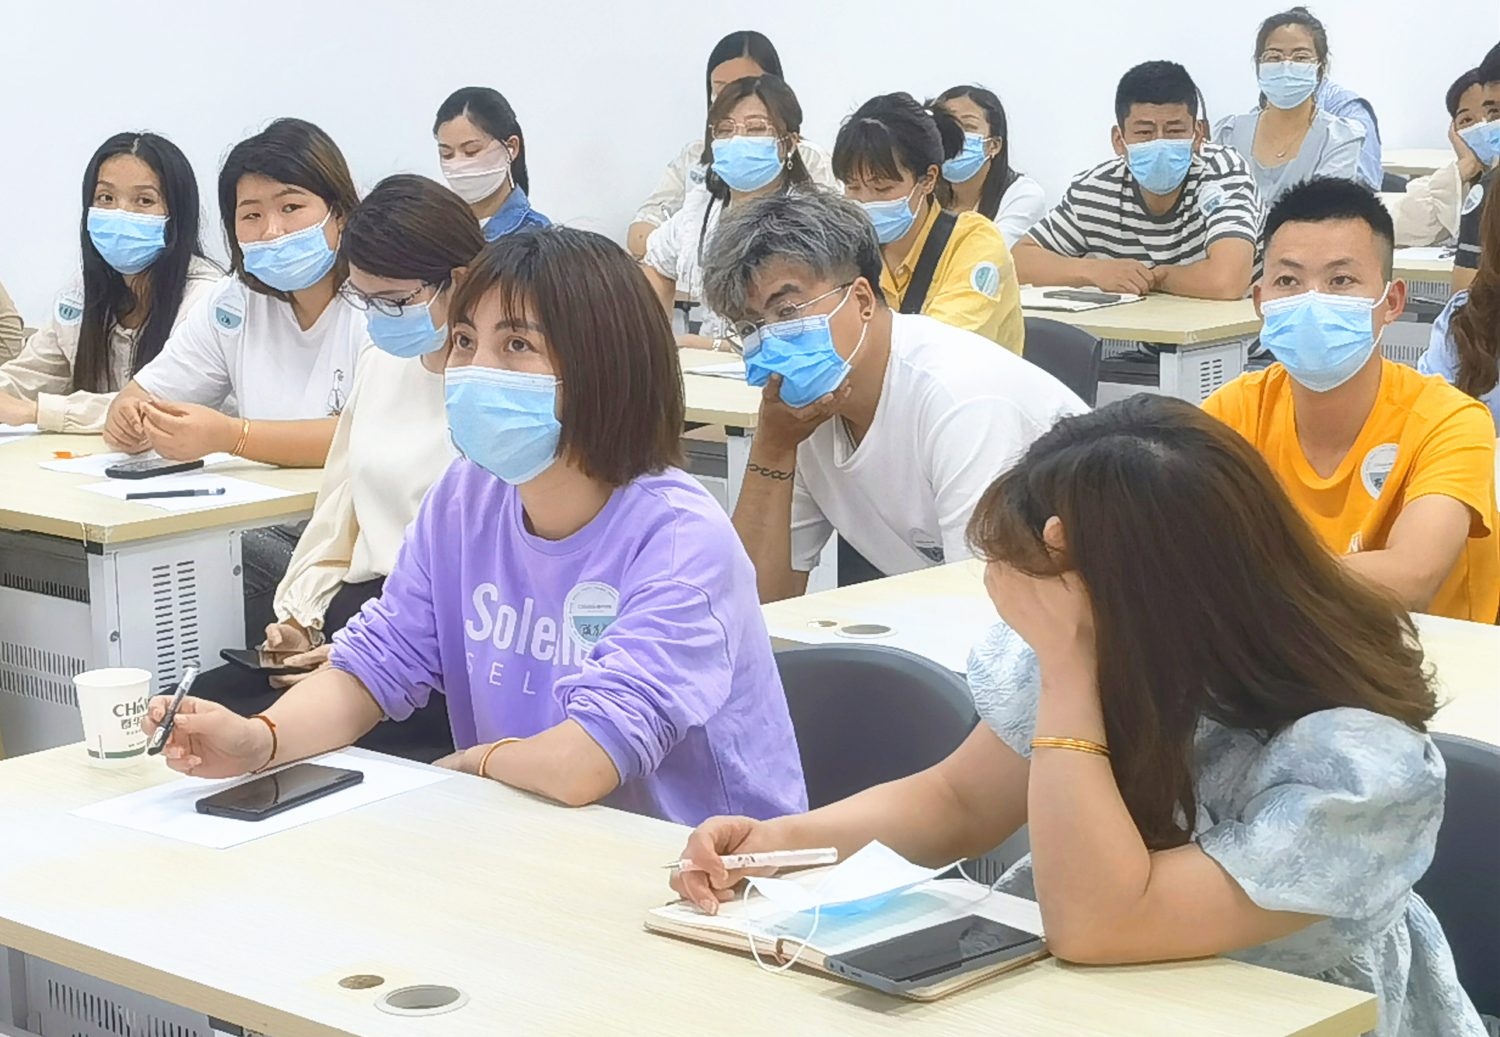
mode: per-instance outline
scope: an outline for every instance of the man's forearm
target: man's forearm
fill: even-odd
[[[1019,282],[1025,285],[1087,287],[1093,284],[1088,260],[1060,255],[1032,242],[1022,242],[1014,249],[1013,257]]]
[[[755,567],[760,600],[765,603],[799,595],[805,591],[806,575],[793,570],[791,563],[791,519],[796,452],[753,448],[732,521]]]

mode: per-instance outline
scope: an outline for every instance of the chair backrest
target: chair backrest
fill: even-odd
[[[1407,192],[1409,177],[1387,171],[1383,171],[1383,177],[1379,192],[1398,194]]]
[[[1459,980],[1482,1015],[1500,1015],[1500,747],[1455,735],[1433,734],[1433,740],[1442,752],[1447,768],[1446,806],[1432,865],[1415,887],[1440,921],[1455,958]]]
[[[1025,317],[1024,357],[1059,380],[1091,407],[1096,404],[1102,351],[1101,341],[1080,328],[1047,318]]]
[[[828,804],[878,784],[909,775],[941,761],[963,741],[978,720],[965,681],[939,664],[904,650],[874,645],[818,645],[781,650],[776,656],[800,750],[811,809]]]

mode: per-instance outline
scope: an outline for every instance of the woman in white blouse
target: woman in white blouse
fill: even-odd
[[[0,424],[37,424],[44,432],[99,432],[114,394],[160,352],[171,333],[223,272],[201,256],[199,228],[199,191],[191,165],[177,146],[156,134],[123,132],[110,137],[95,151],[84,172],[80,272],[58,293],[48,319],[25,343],[17,355],[0,366]]]
[[[776,75],[764,75],[736,80],[721,90],[709,113],[711,143],[701,157],[709,171],[703,191],[695,192],[674,216],[650,235],[642,265],[646,276],[670,316],[679,295],[698,303],[702,297],[702,254],[724,210],[756,197],[787,191],[811,181],[798,149],[802,112],[794,92]],[[679,336],[680,345],[710,348],[728,333],[728,324],[710,313],[696,326],[690,322],[687,335]]]
[[[291,654],[285,664],[314,671],[328,666],[328,637],[380,592],[423,497],[455,457],[445,415],[443,369],[447,351],[447,306],[454,289],[486,242],[467,205],[455,193],[427,178],[404,174],[387,178],[374,188],[347,219],[341,250],[350,272],[341,293],[352,306],[367,313],[369,337],[376,348],[363,356],[334,435],[317,504],[274,597],[275,621],[265,629],[266,648]],[[436,696],[417,724],[381,725],[361,745],[433,760],[452,748],[442,696]],[[253,714],[277,697],[263,676],[225,666],[202,675],[194,693]],[[305,674],[271,679],[278,689],[299,682]]]
[[[113,449],[137,452],[151,447],[170,459],[190,460],[221,451],[280,466],[321,466],[351,386],[359,353],[367,343],[364,315],[338,298],[347,267],[336,255],[342,227],[359,200],[341,151],[320,128],[299,119],[280,119],[230,150],[218,179],[219,207],[235,274],[222,280],[172,334],[159,355],[134,376],[111,405],[103,433]]]
[[[687,143],[665,170],[657,187],[640,206],[628,231],[627,244],[632,256],[643,258],[650,233],[670,220],[696,194],[701,195],[706,185],[707,167],[704,160],[705,140],[701,136]],[[785,79],[777,50],[769,39],[757,31],[742,30],[727,34],[715,45],[707,61],[706,80],[707,105],[711,108],[724,86],[738,79],[769,74]],[[812,180],[825,186],[836,187],[828,155],[815,145],[799,140],[797,149]]]
[[[1010,249],[1047,213],[1046,198],[1039,182],[1013,169],[1010,161],[1011,147],[1006,113],[996,93],[976,85],[961,85],[945,90],[928,107],[941,107],[957,120],[966,132],[963,152],[944,162],[937,196],[945,208],[955,212],[976,211],[995,222]]]

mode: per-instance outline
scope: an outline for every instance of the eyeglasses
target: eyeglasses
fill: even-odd
[[[781,305],[773,316],[757,321],[742,321],[734,323],[730,329],[731,334],[725,340],[735,352],[744,355],[746,344],[754,336],[764,329],[767,324],[784,322],[798,319],[806,308],[851,287],[854,282],[849,282],[839,285],[816,297],[801,303]]]
[[[753,116],[741,123],[732,118],[721,119],[712,126],[712,137],[716,140],[724,140],[740,135],[752,137],[772,137],[778,135],[775,126],[765,118]]]
[[[394,317],[401,317],[406,307],[414,305],[418,297],[430,288],[435,289],[440,287],[439,283],[423,281],[419,287],[404,298],[392,299],[364,294],[347,282],[339,290],[339,295],[352,307],[362,312],[373,310],[385,316]]]
[[[1288,52],[1277,50],[1267,50],[1260,55],[1259,61],[1263,63],[1279,63],[1283,62],[1304,63],[1318,63],[1318,58],[1316,52],[1302,47]]]

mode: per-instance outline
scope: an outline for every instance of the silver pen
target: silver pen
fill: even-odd
[[[162,723],[152,737],[147,749],[148,755],[157,755],[161,753],[172,731],[176,715],[183,700],[198,674],[198,666],[189,664],[185,670],[167,707]]]

